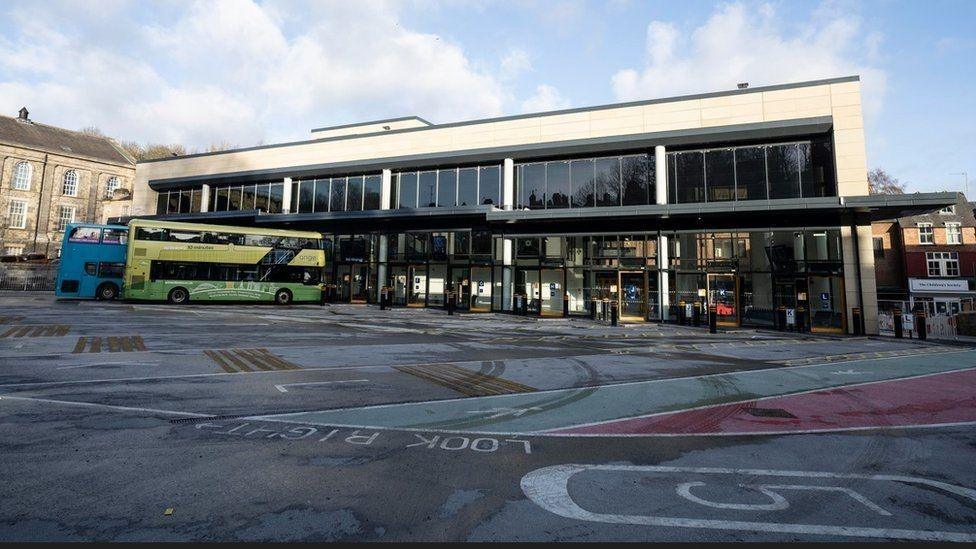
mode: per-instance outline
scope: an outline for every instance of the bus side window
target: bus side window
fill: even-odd
[[[69,236],[69,242],[80,242],[97,243],[99,239],[100,229],[95,227],[75,227]]]
[[[122,278],[124,269],[124,263],[112,262],[103,262],[99,264],[99,277],[106,278]]]
[[[148,228],[138,227],[136,231],[136,240],[159,241],[164,241],[168,240],[168,230],[163,228]]]
[[[102,244],[119,244],[123,245],[126,244],[127,232],[125,229],[116,229],[108,228],[103,230],[102,235]]]
[[[92,262],[86,262],[85,265],[85,273],[88,275],[95,276],[97,271],[96,263]]]

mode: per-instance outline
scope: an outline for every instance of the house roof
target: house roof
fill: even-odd
[[[108,138],[95,136],[31,121],[25,122],[16,118],[0,116],[0,143],[30,148],[67,156],[84,157],[120,165],[134,166],[134,161],[121,152]]]

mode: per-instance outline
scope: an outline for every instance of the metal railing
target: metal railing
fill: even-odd
[[[0,264],[0,290],[33,291],[54,291],[57,274],[57,265],[32,265],[16,264],[10,265]]]

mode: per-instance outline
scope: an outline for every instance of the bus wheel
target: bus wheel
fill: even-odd
[[[292,296],[291,292],[286,289],[281,289],[276,292],[275,297],[275,303],[282,305],[289,305],[292,301]]]
[[[168,295],[168,302],[174,304],[183,304],[188,302],[189,296],[187,290],[181,287],[177,287],[170,291]]]
[[[116,299],[119,293],[118,287],[112,283],[104,283],[98,287],[96,293],[96,298],[100,300],[112,300]]]

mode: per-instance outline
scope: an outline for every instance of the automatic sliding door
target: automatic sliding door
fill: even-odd
[[[729,326],[739,326],[736,276],[731,274],[709,274],[707,279],[708,287],[708,305],[716,307],[717,324]]]
[[[646,284],[644,272],[622,272],[618,274],[620,279],[619,288],[619,310],[621,319],[638,320],[644,320],[646,317]]]
[[[490,267],[471,267],[470,304],[471,302],[470,311],[487,312],[491,310],[492,302],[492,285],[491,276],[492,272]]]
[[[564,274],[563,269],[542,269],[540,272],[541,279],[540,298],[540,314],[543,316],[562,316],[563,312]]]
[[[810,310],[811,331],[823,333],[841,333],[845,332],[844,298],[843,294],[844,290],[842,277],[837,276],[810,276],[808,284],[808,302]]]

